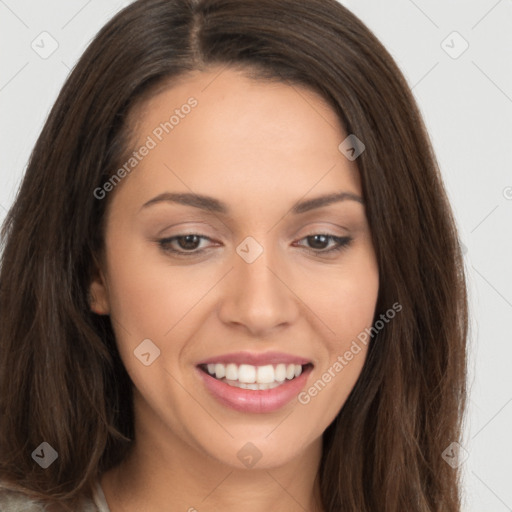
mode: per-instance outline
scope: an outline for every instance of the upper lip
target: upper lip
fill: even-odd
[[[311,361],[300,356],[278,352],[266,352],[260,353],[244,351],[239,352],[224,354],[205,359],[198,364],[203,365],[219,363],[233,363],[238,365],[247,364],[255,366],[259,366],[282,363],[287,364],[305,365],[311,362]]]

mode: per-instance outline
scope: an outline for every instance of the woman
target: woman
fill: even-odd
[[[454,451],[460,438],[465,399],[467,312],[465,278],[455,224],[432,149],[416,104],[397,65],[368,28],[335,0],[236,0],[138,0],[118,14],[99,32],[67,80],[33,151],[23,183],[4,225],[0,294],[1,395],[0,464],[2,510],[43,510],[104,511],[169,510],[244,510],[379,511],[460,511],[458,464],[447,464],[445,450]]]

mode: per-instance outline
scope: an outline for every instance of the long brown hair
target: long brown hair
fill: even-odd
[[[335,0],[139,0],[118,13],[97,35],[67,79],[31,155],[21,187],[3,226],[0,280],[0,476],[7,486],[52,503],[73,505],[89,491],[98,475],[122,461],[134,436],[131,382],[118,355],[110,319],[90,312],[87,293],[102,246],[103,221],[108,199],[100,200],[92,193],[119,168],[128,150],[130,138],[129,113],[158,87],[172,82],[190,70],[202,70],[215,64],[249,70],[254,77],[308,86],[329,102],[347,133],[354,133],[367,147],[357,161],[381,278],[375,319],[397,301],[402,305],[401,313],[371,340],[363,371],[343,408],[324,434],[323,456],[319,476],[325,511],[450,512],[460,511],[459,470],[446,463],[441,454],[451,443],[460,440],[466,397],[466,341],[468,320],[465,275],[456,226],[425,126],[405,79],[388,52],[364,24]],[[43,471],[32,459],[31,452],[44,440],[58,451],[58,461]]]

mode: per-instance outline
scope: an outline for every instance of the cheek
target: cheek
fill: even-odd
[[[156,251],[135,247],[124,253],[120,250],[112,251],[109,268],[109,297],[112,313],[124,329],[123,338],[128,331],[134,339],[161,338],[198,302],[211,286],[212,280],[211,272],[196,266],[194,268],[176,265],[167,264],[164,256],[159,255]]]
[[[314,377],[299,398],[299,403],[316,418],[324,418],[319,423],[325,426],[334,420],[357,381],[364,365],[370,340],[369,333],[373,323],[379,288],[379,277],[377,264],[371,252],[361,252],[336,275],[324,280],[323,294],[318,289],[309,295],[311,307],[329,329],[325,329],[326,335],[322,341],[326,355],[316,369]]]
[[[310,424],[313,433],[320,434],[335,418],[341,409],[359,378],[366,359],[370,338],[369,333],[372,326],[378,292],[378,280],[375,275],[367,275],[365,279],[345,282],[342,289],[338,288],[331,301],[322,300],[322,308],[318,306],[319,315],[334,333],[326,330],[326,335],[321,341],[323,345],[317,352],[324,354],[314,370],[314,376],[298,397],[299,407],[303,408],[304,421]]]
[[[314,379],[310,381],[297,397],[299,412],[304,428],[310,431],[309,437],[315,438],[321,435],[336,417],[342,408],[356,383],[365,361],[367,349],[363,347],[359,353],[353,356],[351,361],[340,362],[336,361],[317,372]]]
[[[329,349],[331,353],[341,351],[346,342],[372,324],[379,291],[379,278],[378,267],[372,251],[366,245],[351,253],[339,265],[326,266],[315,272],[309,272],[301,273],[295,283],[295,289],[309,309],[325,327],[324,331],[329,340]]]

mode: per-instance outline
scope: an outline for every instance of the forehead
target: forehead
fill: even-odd
[[[265,194],[270,200],[270,188],[301,196],[314,187],[316,193],[351,187],[353,192],[359,192],[360,186],[356,163],[348,160],[337,149],[346,134],[337,115],[321,96],[305,87],[274,81],[254,80],[242,72],[226,68],[217,68],[207,71],[196,71],[180,77],[176,82],[163,87],[132,111],[129,120],[132,124],[135,137],[134,151],[147,145],[152,147],[137,164],[136,172],[129,174],[132,187],[140,192],[162,192],[161,188],[166,180],[171,188],[186,188],[215,195],[225,196],[226,192],[250,190],[254,194]]]

